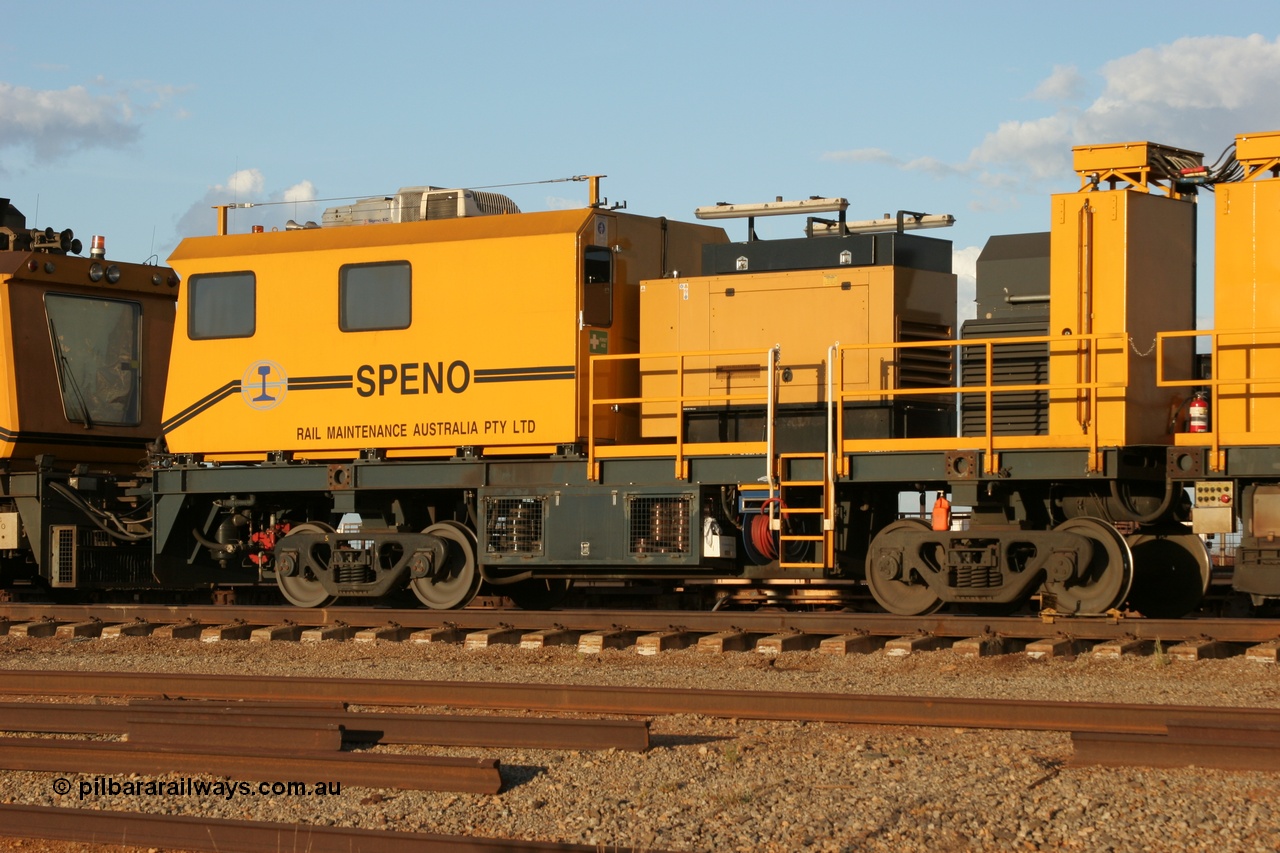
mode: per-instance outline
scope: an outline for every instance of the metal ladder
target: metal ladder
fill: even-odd
[[[834,485],[827,473],[830,469],[827,454],[822,452],[780,453],[777,460],[778,468],[779,504],[770,507],[770,527],[779,534],[779,568],[826,568],[832,549],[833,528],[832,509],[834,502]],[[797,460],[822,460],[822,479],[793,479],[791,463]],[[821,516],[821,530],[817,533],[800,533],[788,532],[788,526],[786,522],[790,518],[798,522],[814,515]],[[788,543],[810,542],[815,544],[813,559],[805,561],[787,561]],[[794,495],[813,492],[816,488],[821,490],[820,506],[794,506],[787,497],[789,491]]]
[[[826,451],[779,453],[776,458],[776,480],[779,500],[777,506],[770,507],[770,528],[779,534],[779,568],[826,569],[834,566],[834,529],[836,461],[839,452],[836,432],[839,422],[835,377],[840,344],[835,340],[828,349],[826,376],[826,428],[827,444]],[[822,516],[820,533],[790,533],[785,530],[784,520],[793,517],[801,518],[816,515]],[[795,479],[792,475],[792,463],[798,460],[821,460],[822,479]],[[814,489],[822,490],[818,507],[797,507],[789,505],[787,498],[788,489],[793,493],[807,491],[811,494]],[[809,542],[814,544],[813,559],[806,561],[787,561],[787,543]]]

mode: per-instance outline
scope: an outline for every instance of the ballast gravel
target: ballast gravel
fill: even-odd
[[[849,725],[705,718],[689,715],[653,718],[648,753],[378,746],[375,751],[499,758],[505,789],[495,796],[343,787],[324,797],[155,795],[53,793],[54,773],[0,771],[0,802],[566,842],[657,851],[975,851],[998,850],[1165,851],[1280,851],[1280,774],[1220,770],[1071,767],[1068,733]],[[882,652],[846,656],[794,651],[770,658],[750,651],[711,656],[692,649],[645,657],[624,649],[588,655],[567,647],[532,651],[509,647],[479,649],[406,643],[208,643],[140,638],[70,641],[0,636],[0,669],[239,673],[402,679],[624,685],[1268,707],[1280,708],[1280,667],[1243,659],[1174,661],[1163,655],[1104,659],[1087,653],[1071,659],[1031,660],[1023,654],[971,659],[946,649],[895,658]],[[108,848],[0,839],[0,850],[99,850]],[[171,781],[180,777],[102,777],[123,782]]]

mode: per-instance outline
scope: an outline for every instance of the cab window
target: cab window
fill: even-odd
[[[140,426],[140,328],[141,306],[135,302],[46,293],[44,298],[53,354],[65,416],[69,421],[86,425]]]
[[[605,247],[589,246],[584,249],[583,268],[583,301],[582,316],[583,324],[587,326],[607,327],[612,324],[613,300],[612,296],[613,258],[611,250]]]
[[[411,320],[411,268],[409,262],[397,261],[380,263],[344,265],[339,272],[339,324],[342,332],[403,329],[409,327]]]
[[[188,334],[191,339],[205,339],[251,337],[256,330],[256,278],[254,272],[200,274],[191,276],[188,289]]]

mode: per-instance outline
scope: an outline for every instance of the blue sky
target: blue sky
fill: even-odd
[[[604,194],[636,213],[690,219],[696,205],[821,196],[849,197],[851,219],[903,209],[955,214],[954,240],[957,272],[967,273],[988,235],[1047,229],[1049,193],[1079,186],[1070,168],[1071,145],[1148,139],[1217,156],[1240,132],[1280,129],[1280,20],[1275,2],[1237,2],[1217,13],[1203,3],[855,2],[794,4],[751,2],[242,2],[50,2],[0,35],[0,190],[37,225],[106,235],[109,257],[132,261],[167,257],[182,236],[213,231],[212,203],[293,200],[293,204],[234,212],[233,230],[319,216],[329,198],[380,195],[407,185],[489,187],[601,172]],[[512,186],[505,191],[526,211],[585,204],[585,183]],[[798,235],[801,219],[762,220],[762,236]],[[1202,235],[1211,236],[1211,195],[1203,196]],[[741,238],[742,223],[729,222],[730,237]]]

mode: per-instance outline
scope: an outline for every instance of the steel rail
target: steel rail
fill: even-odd
[[[339,733],[339,743],[370,743],[546,749],[646,751],[650,745],[648,721],[349,712],[284,704],[279,708],[255,703],[244,707],[203,702],[162,701],[124,705],[53,705],[45,703],[0,703],[0,731],[16,732],[130,734],[130,742],[156,736],[160,725],[167,725],[174,736],[174,726],[197,725],[203,727],[203,741],[279,747],[295,728],[315,749],[330,748],[311,731],[329,726]],[[260,742],[253,739],[259,730],[268,738]]]
[[[127,773],[168,773],[213,775],[245,780],[331,780],[345,784],[370,787],[494,794],[501,790],[502,781],[497,760],[430,756],[338,753],[301,753],[259,749],[247,754],[205,746],[196,750],[134,747],[127,743],[33,738],[0,738],[0,767],[10,770],[106,774]]]
[[[109,673],[66,671],[0,670],[0,695],[40,695],[162,696],[220,700],[276,698],[297,701],[339,700],[362,705],[468,707],[651,716],[683,714],[736,718],[841,722],[846,723],[1064,731],[1163,733],[1168,720],[1205,721],[1231,719],[1253,726],[1280,725],[1280,709],[936,697],[918,697],[797,692],[737,691],[606,686],[311,678],[175,673]]]
[[[1233,727],[1228,730],[1205,724],[1186,726],[1170,722],[1167,734],[1108,733],[1104,732],[1072,732],[1073,754],[1068,763],[1072,766],[1144,766],[1166,768],[1193,766],[1236,771],[1278,772],[1280,764],[1280,728],[1254,730],[1241,727]]]
[[[1203,723],[1176,719],[1169,721],[1167,728],[1170,736],[1206,738],[1215,738],[1225,743],[1246,742],[1259,746],[1280,747],[1280,726],[1260,725],[1244,725],[1237,721],[1226,719]],[[1280,769],[1280,761],[1272,766]]]
[[[937,636],[963,638],[991,634],[1034,640],[1064,636],[1085,640],[1113,639],[1124,636],[1168,642],[1210,638],[1231,643],[1257,643],[1280,639],[1280,621],[1272,619],[1069,617],[1012,616],[999,618],[945,614],[923,617],[837,611],[817,612],[590,610],[529,611],[484,609],[452,611],[345,606],[309,609],[280,606],[60,605],[30,603],[0,603],[0,633],[4,622],[48,620],[63,624],[99,620],[110,625],[133,622],[174,623],[187,619],[210,627],[239,621],[254,626],[292,625],[318,627],[342,624],[363,627],[397,625],[414,630],[451,627],[467,630],[482,630],[514,626],[527,631],[559,629],[583,632],[619,628],[645,633],[677,629],[698,633],[714,633],[733,628],[752,633],[803,633],[833,635],[863,633],[879,636],[899,636],[923,632]]]
[[[288,853],[295,850],[311,853],[505,853],[599,853],[601,846],[512,839],[481,838],[431,833],[416,833],[203,818],[142,813],[0,804],[0,832],[2,836],[101,844],[116,844],[175,850],[250,853]],[[635,848],[609,845],[610,853],[636,853]],[[646,846],[645,853],[662,853]]]
[[[344,733],[339,725],[318,720],[283,717],[273,719],[197,718],[136,710],[124,718],[125,732],[129,746],[136,748],[178,749],[198,752],[208,745],[221,746],[241,752],[260,749],[280,751],[285,750],[301,752],[340,752],[344,742]]]

